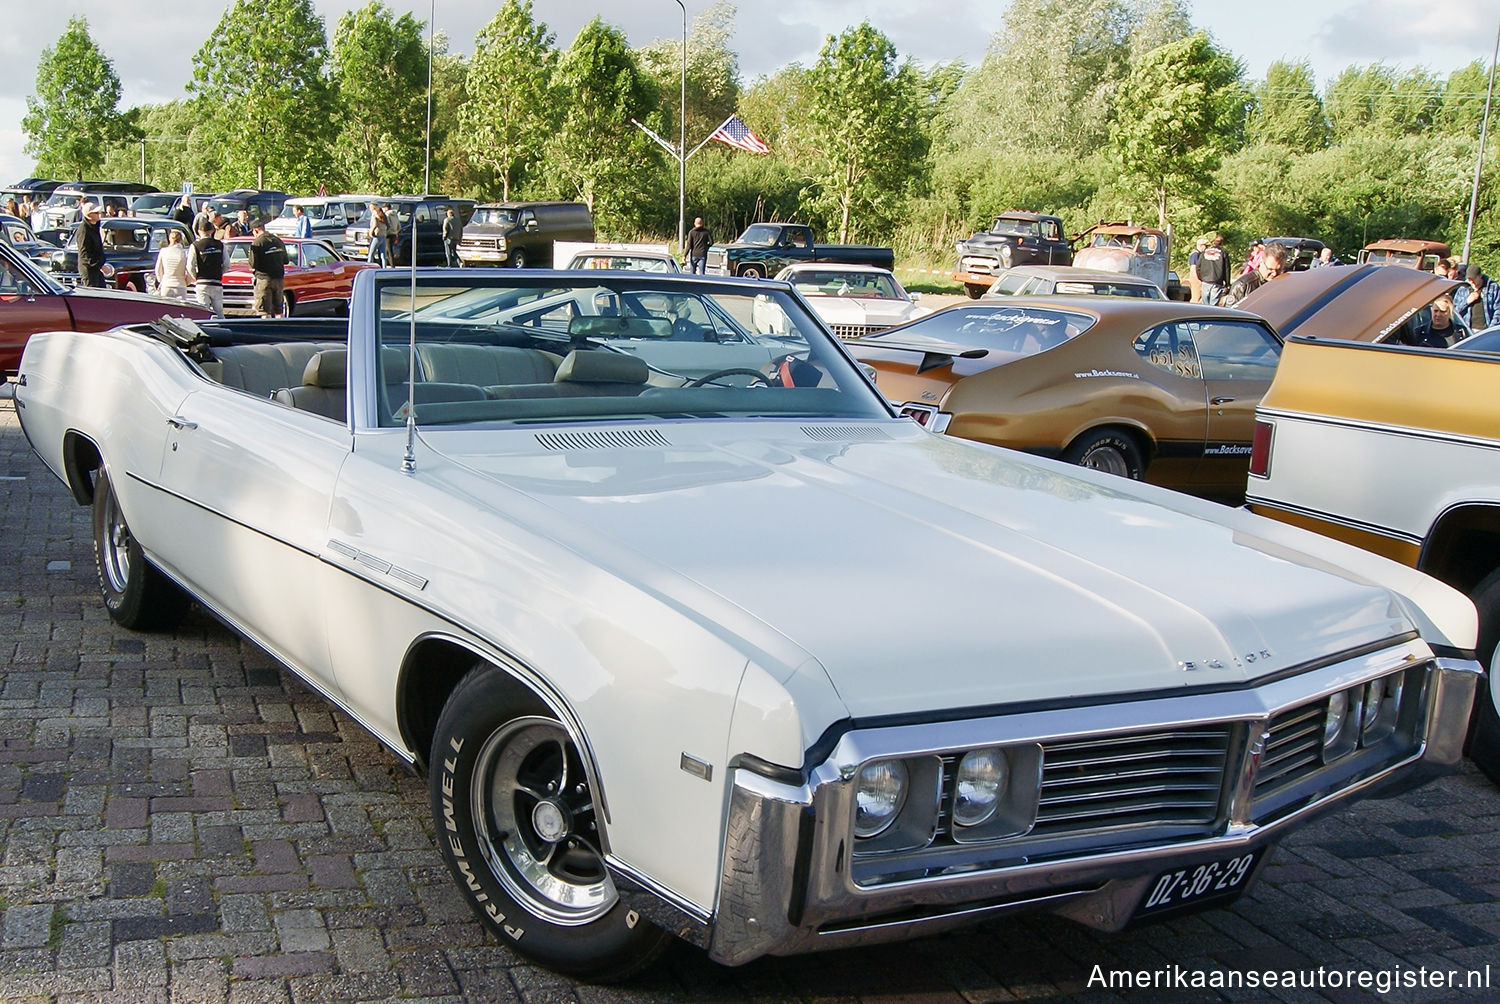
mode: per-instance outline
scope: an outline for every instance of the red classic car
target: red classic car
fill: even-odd
[[[287,250],[284,283],[287,316],[325,313],[341,316],[347,314],[349,298],[355,273],[372,265],[343,258],[328,242],[318,239],[282,238]],[[246,315],[252,313],[253,279],[249,263],[250,238],[232,238],[226,241],[226,263],[222,281],[224,310],[227,315]]]
[[[212,315],[199,306],[116,289],[75,288],[61,285],[6,243],[0,242],[0,376],[16,373],[26,341],[34,332],[56,330],[100,331],[121,325],[152,321],[166,314],[201,319]]]

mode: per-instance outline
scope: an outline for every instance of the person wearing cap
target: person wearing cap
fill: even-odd
[[[283,288],[285,264],[287,259],[286,247],[277,235],[266,230],[264,221],[258,217],[250,224],[254,238],[249,245],[248,254],[253,277],[253,311],[261,317],[273,317],[283,315],[285,304]]]
[[[102,270],[105,260],[103,241],[100,225],[101,209],[95,202],[85,201],[80,207],[80,222],[75,226],[73,241],[76,248],[80,286],[104,288],[106,284]]]

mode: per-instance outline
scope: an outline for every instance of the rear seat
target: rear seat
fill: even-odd
[[[301,385],[308,362],[321,351],[344,348],[341,342],[290,342],[286,343],[230,345],[214,349],[213,356],[219,363],[218,367],[205,366],[210,376],[227,386],[248,392],[260,397],[270,397],[276,390]]]
[[[278,389],[271,397],[279,403],[343,422],[347,417],[347,350],[341,346],[317,352],[307,362],[298,385]],[[386,398],[392,408],[399,411],[407,397],[408,352],[398,347],[382,347],[382,368],[386,381]],[[472,384],[419,381],[414,385],[415,397],[419,408],[423,403],[486,400],[484,389]]]
[[[486,386],[551,383],[562,361],[562,357],[546,351],[511,346],[418,342],[417,351],[421,374],[429,381]]]

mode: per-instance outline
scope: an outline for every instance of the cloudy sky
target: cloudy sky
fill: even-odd
[[[1319,82],[1325,82],[1348,65],[1382,62],[1404,69],[1420,66],[1441,75],[1477,59],[1489,62],[1500,17],[1500,0],[1191,0],[1195,24],[1244,61],[1250,77],[1258,79],[1275,60],[1309,61]],[[0,184],[28,176],[35,161],[23,153],[25,137],[20,128],[26,97],[34,92],[39,49],[56,41],[71,16],[85,16],[95,41],[112,61],[124,88],[122,108],[184,97],[193,57],[228,5],[222,0],[175,6],[168,16],[158,0],[52,0],[0,33]],[[734,43],[746,84],[789,62],[813,63],[825,37],[867,19],[892,39],[899,52],[928,64],[958,58],[978,64],[992,36],[1002,29],[1006,0],[807,0],[797,3],[765,3],[740,1]],[[634,46],[660,38],[681,38],[682,12],[674,0],[533,0],[537,18],[546,22],[564,47],[596,13],[625,31]],[[470,53],[474,36],[499,6],[497,0],[434,0],[384,0],[389,8],[426,20],[434,8],[436,28],[449,36],[451,51]],[[367,0],[315,0],[331,34],[339,16]],[[709,6],[712,0],[685,0],[689,17]]]

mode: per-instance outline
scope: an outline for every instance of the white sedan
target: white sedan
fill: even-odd
[[[813,312],[840,338],[857,338],[902,324],[933,312],[918,305],[920,294],[908,292],[888,269],[864,265],[829,263],[802,263],[786,266],[775,278],[788,283],[806,299]],[[779,332],[786,330],[788,322],[771,297],[767,296],[756,304],[755,322],[758,330]]]
[[[1052,461],[934,435],[893,413],[861,370],[786,284],[610,271],[368,270],[356,275],[349,322],[231,320],[33,335],[21,361],[15,407],[29,441],[79,504],[90,505],[103,603],[124,629],[166,627],[194,600],[274,655],[427,776],[438,849],[471,907],[499,940],[540,964],[600,981],[639,972],[677,935],[724,963],[920,935],[1007,912],[1051,911],[1106,930],[1227,902],[1247,889],[1276,839],[1320,813],[1389,782],[1414,782],[1457,762],[1477,680],[1474,607],[1460,594],[1409,568],[1270,520]],[[705,313],[693,375],[619,349],[619,342],[671,344],[685,297]],[[764,365],[742,363],[749,342],[726,319],[747,317],[761,295],[788,321]]]

